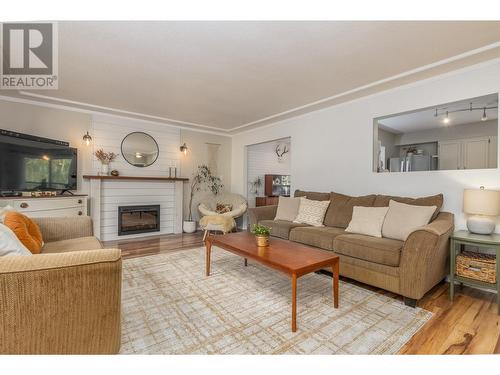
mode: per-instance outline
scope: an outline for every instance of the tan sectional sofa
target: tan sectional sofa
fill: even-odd
[[[102,249],[101,243],[93,236],[91,219],[87,217],[75,218],[43,218],[35,220],[40,226],[45,243],[42,254],[30,256],[11,256],[0,258],[0,354],[110,354],[119,352],[121,335],[121,276],[122,268],[120,249]]]
[[[294,193],[296,197],[305,196],[309,199],[320,200],[330,200],[330,204],[324,219],[324,227],[316,227],[280,220],[274,220],[278,206],[266,206],[249,209],[249,224],[259,223],[271,227],[271,235],[335,252],[340,258],[340,275],[402,295],[406,304],[412,306],[428,291],[447,276],[448,267],[449,238],[454,228],[454,215],[447,212],[440,212],[443,202],[442,194],[418,199],[381,195],[371,195],[356,197],[335,193],[306,192],[298,190]],[[391,199],[408,204],[438,207],[430,223],[412,232],[405,242],[386,238],[379,238],[344,232],[351,219],[354,206],[379,207],[388,206]]]

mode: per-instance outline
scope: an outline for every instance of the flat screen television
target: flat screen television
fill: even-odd
[[[23,134],[0,129],[0,192],[25,191],[61,191],[77,189],[77,149],[69,147],[67,142],[60,141]]]

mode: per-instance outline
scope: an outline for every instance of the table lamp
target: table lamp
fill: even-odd
[[[482,234],[490,234],[494,232],[495,228],[495,216],[500,215],[500,190],[486,190],[483,185],[478,189],[465,189],[464,192],[463,211],[468,214],[472,215],[467,220],[467,228],[471,233]]]

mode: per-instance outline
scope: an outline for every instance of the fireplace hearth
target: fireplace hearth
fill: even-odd
[[[144,233],[160,231],[160,205],[143,205],[139,206],[118,206],[118,235],[123,235]]]

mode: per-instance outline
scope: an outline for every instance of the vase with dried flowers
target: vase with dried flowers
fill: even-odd
[[[94,154],[96,157],[101,163],[101,174],[104,175],[108,175],[109,173],[109,164],[116,159],[117,156],[118,155],[112,152],[104,152],[103,149],[98,149]]]

